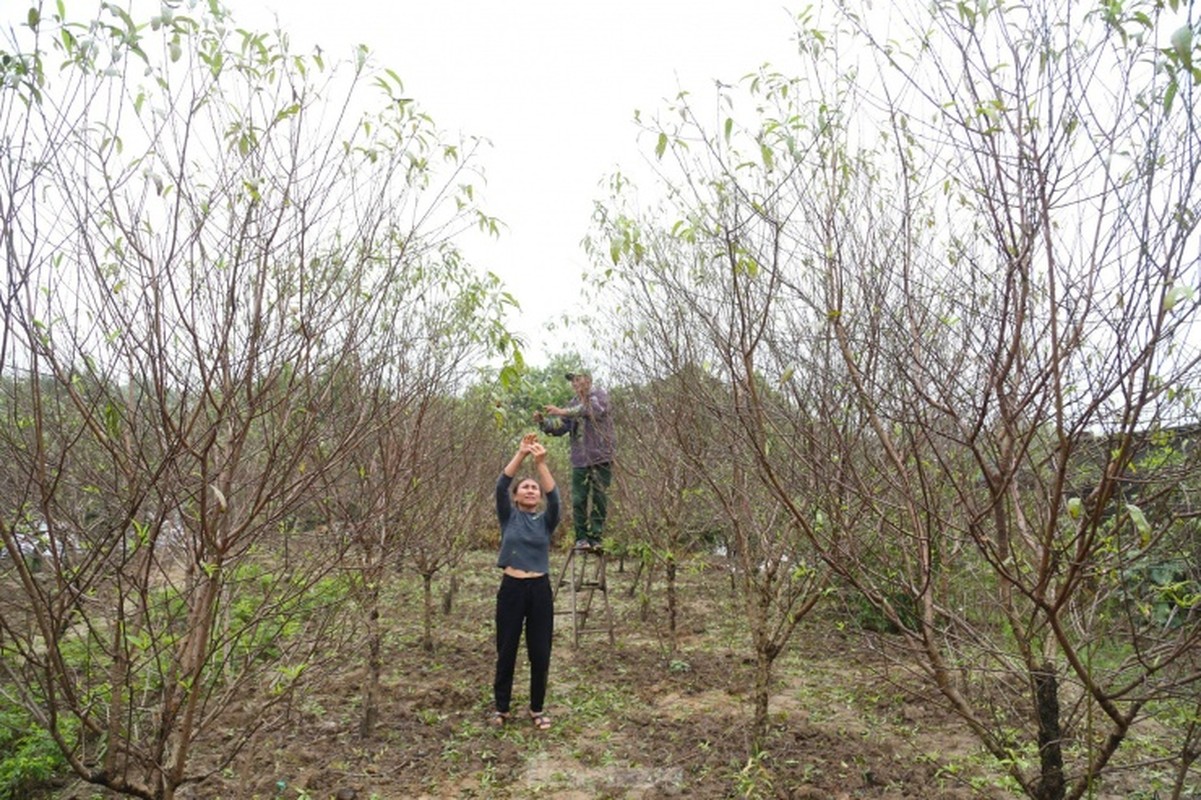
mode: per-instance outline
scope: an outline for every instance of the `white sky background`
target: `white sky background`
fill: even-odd
[[[525,339],[527,360],[536,364],[570,346],[589,356],[590,338],[573,325],[559,322],[581,310],[581,276],[588,263],[580,243],[587,232],[595,200],[604,196],[603,179],[617,168],[649,180],[641,166],[654,141],[638,142],[633,117],[636,108],[647,118],[683,89],[704,97],[718,79],[730,84],[767,62],[782,68],[795,56],[793,16],[782,0],[607,0],[588,4],[553,0],[223,0],[240,26],[264,30],[279,26],[290,35],[294,48],[319,43],[328,56],[348,57],[356,44],[367,44],[377,63],[399,73],[407,91],[442,129],[489,138],[493,146],[480,157],[488,180],[481,199],[485,210],[508,225],[499,240],[478,236],[462,242],[467,257],[477,268],[497,273],[522,306],[509,325]]]

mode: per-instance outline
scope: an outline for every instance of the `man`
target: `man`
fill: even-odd
[[[557,436],[570,435],[570,459],[572,467],[572,504],[575,547],[581,550],[600,549],[607,512],[607,490],[612,478],[612,467],[616,446],[614,426],[608,394],[604,389],[594,386],[589,372],[579,371],[565,374],[575,393],[575,399],[565,408],[547,404],[542,412],[535,412],[534,418],[544,432]]]

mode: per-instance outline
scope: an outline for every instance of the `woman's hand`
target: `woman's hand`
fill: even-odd
[[[547,451],[545,446],[535,441],[531,446],[531,453],[534,458],[538,475],[538,480],[544,495],[549,495],[555,488],[555,481],[546,462]]]
[[[514,478],[521,464],[527,456],[533,453],[535,447],[542,447],[538,443],[538,437],[536,433],[527,433],[522,438],[518,448],[509,462],[503,469],[503,474],[510,478]]]

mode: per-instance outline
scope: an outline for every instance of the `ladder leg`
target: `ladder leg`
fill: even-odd
[[[589,575],[589,569],[588,560],[586,557],[585,565],[580,586],[586,591],[583,600],[583,607],[581,612],[582,622],[586,625],[589,612],[590,612],[595,586],[595,565],[591,569],[591,575]]]
[[[587,568],[587,557],[581,557],[572,573],[572,614],[573,648],[579,648],[579,638],[584,621],[581,617],[579,603],[581,599],[578,595],[585,579]]]
[[[602,600],[604,608],[605,623],[608,633],[609,642],[611,646],[615,644],[615,639],[611,611],[608,596],[606,570],[606,564],[607,560],[603,554],[601,554],[598,569],[598,582],[602,595]]]
[[[555,584],[552,596],[552,600],[557,600],[559,590],[567,578],[571,573],[573,567],[574,551],[569,551],[568,556],[563,568],[560,572],[557,580]]]
[[[569,610],[555,613],[568,613],[571,617],[573,648],[578,648],[581,634],[590,631],[607,631],[610,646],[616,644],[611,607],[609,602],[606,569],[607,560],[604,552],[578,551],[572,549],[554,586],[554,595],[556,599],[565,581],[569,583]],[[601,592],[600,607],[594,610],[592,605],[596,591]],[[590,628],[588,622],[591,617],[596,623]]]

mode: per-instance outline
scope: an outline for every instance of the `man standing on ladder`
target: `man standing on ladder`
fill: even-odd
[[[607,511],[607,491],[612,478],[612,465],[616,449],[616,439],[608,392],[594,384],[588,371],[567,372],[566,377],[575,392],[574,400],[564,408],[547,404],[542,412],[535,412],[534,418],[544,432],[556,436],[569,435],[572,472],[572,507],[576,550],[600,551]]]

